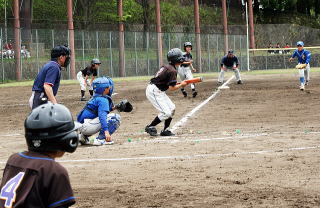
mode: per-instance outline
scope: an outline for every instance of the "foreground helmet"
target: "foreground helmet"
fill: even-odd
[[[100,77],[96,79],[93,82],[93,89],[96,94],[98,94],[102,95],[106,88],[110,88],[109,93],[110,97],[112,95],[114,87],[114,84],[112,79],[108,77]]]
[[[92,58],[91,65],[97,64],[101,64],[100,60],[96,58],[94,58],[93,60]]]
[[[299,46],[304,46],[304,42],[302,41],[298,41],[296,45],[298,46],[301,45]]]
[[[186,47],[189,47],[187,46],[191,47],[192,50],[192,46],[191,42],[185,42],[184,45],[184,50],[186,50]]]
[[[45,152],[60,151],[73,153],[75,151],[78,145],[78,135],[77,130],[81,125],[73,120],[71,113],[64,105],[58,104],[47,103],[40,106],[32,110],[32,111],[26,119],[24,124],[25,128],[25,136],[29,151]]]
[[[64,63],[63,67],[67,67],[69,65],[70,61],[71,50],[69,49],[67,45],[57,45],[59,46],[55,46],[51,51],[51,60],[57,60],[57,58],[61,56],[62,54],[62,56],[66,56],[66,59]]]
[[[170,50],[169,51],[167,55],[167,59],[170,64],[173,64],[182,63],[186,60],[185,59],[183,55],[183,52],[178,48],[174,48]]]

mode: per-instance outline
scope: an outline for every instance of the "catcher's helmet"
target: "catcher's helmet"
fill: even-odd
[[[192,46],[191,42],[185,42],[184,45],[184,50],[186,50],[186,47],[189,47],[187,46],[191,47],[192,50]]]
[[[94,58],[93,60],[92,58],[91,65],[97,64],[101,64],[100,60],[96,58]]]
[[[25,136],[28,147],[28,149],[32,151],[43,152],[45,151],[50,152],[54,151],[73,152],[75,151],[78,145],[78,134],[76,130],[81,126],[78,122],[74,122],[70,111],[64,105],[58,104],[47,103],[40,106],[34,109],[33,110],[26,119],[24,124],[25,128]]]
[[[182,63],[186,60],[185,59],[183,55],[183,52],[178,48],[174,48],[170,50],[169,51],[167,55],[167,59],[170,64],[173,64]]]
[[[70,57],[71,51],[68,47],[67,45],[57,45],[59,46],[55,46],[51,51],[51,60],[57,60],[57,58],[61,56],[62,54],[62,56],[66,56],[67,57],[63,66],[63,67],[67,67],[69,65],[70,61]]]
[[[302,41],[298,41],[296,45],[299,46],[304,46],[304,42]]]
[[[96,79],[93,82],[93,89],[96,94],[98,94],[102,95],[102,94],[106,88],[110,88],[109,95],[111,96],[113,92],[114,84],[112,79],[108,77],[100,77]]]

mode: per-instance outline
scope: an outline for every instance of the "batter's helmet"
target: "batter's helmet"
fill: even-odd
[[[296,45],[299,46],[304,46],[304,42],[302,41],[298,41]]]
[[[189,47],[187,46],[191,47],[192,50],[192,46],[191,42],[185,42],[184,45],[184,50],[186,50],[186,47]]]
[[[97,64],[101,64],[100,60],[96,58],[94,58],[93,60],[92,58],[91,65]]]
[[[66,152],[74,152],[78,145],[78,134],[76,130],[82,125],[77,122],[74,122],[70,111],[64,105],[58,104],[47,103],[40,106],[34,109],[33,110],[26,119],[24,124],[25,128],[25,136],[28,147],[28,149],[32,151],[43,152],[61,151]]]
[[[111,96],[113,92],[114,84],[112,79],[108,77],[100,77],[96,79],[93,82],[93,89],[96,94],[102,95],[102,94],[106,88],[110,88],[109,95]]]
[[[183,52],[178,48],[174,48],[170,50],[169,51],[167,55],[167,59],[170,64],[173,64],[182,63],[186,60],[185,59],[183,55]]]
[[[55,46],[51,51],[51,60],[56,61],[58,57],[62,56],[66,56],[67,57],[63,66],[63,67],[67,67],[69,65],[70,61],[70,57],[71,51],[68,47],[67,45],[57,45],[59,46]]]

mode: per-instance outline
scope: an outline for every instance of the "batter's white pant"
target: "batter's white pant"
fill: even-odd
[[[185,67],[182,66],[178,67],[178,74],[180,78],[183,82],[185,80],[192,79],[193,77],[193,75],[191,71],[191,67],[189,66],[190,67]],[[195,85],[192,83],[191,85],[190,83],[191,89],[193,89],[195,88]]]
[[[77,74],[77,80],[79,81],[80,85],[82,91],[86,91],[85,80],[83,76],[81,71],[80,70]],[[86,80],[87,87],[88,85],[89,90],[93,90],[93,87],[90,83],[89,79]]]
[[[302,77],[304,78],[304,82],[306,82],[307,80],[307,83],[310,79],[310,64],[307,64],[306,68],[302,69],[299,69],[299,77],[302,78]],[[306,83],[302,83],[304,84]]]
[[[240,73],[238,68],[234,69],[232,68],[237,66],[236,65],[235,63],[232,67],[228,67],[224,65],[223,64],[223,68],[226,68],[228,71],[228,69],[232,69],[233,70],[237,81],[241,80],[241,78]],[[224,80],[224,76],[225,70],[221,69],[218,80],[218,82],[221,82],[221,84]]]
[[[161,112],[158,114],[158,118],[162,121],[163,121],[173,116],[174,114],[175,109],[175,105],[167,95],[165,92],[166,91],[161,91],[157,86],[153,84],[149,84],[146,89],[146,96],[148,99],[157,110]]]

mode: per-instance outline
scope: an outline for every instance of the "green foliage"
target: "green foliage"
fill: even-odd
[[[262,6],[264,10],[275,11],[286,11],[293,10],[297,2],[297,0],[261,0],[260,3]]]
[[[33,15],[34,19],[41,20],[46,20],[47,24],[50,24],[57,20],[67,20],[67,10],[66,1],[56,0],[48,0],[46,1],[33,1]]]

